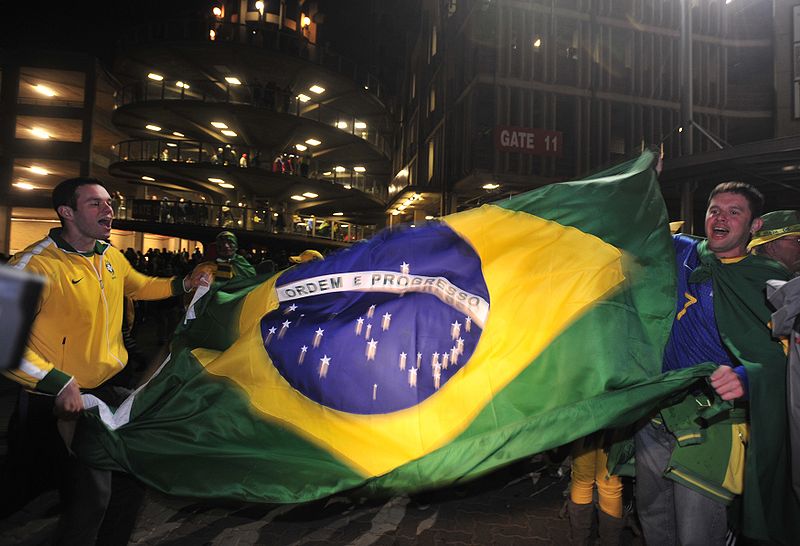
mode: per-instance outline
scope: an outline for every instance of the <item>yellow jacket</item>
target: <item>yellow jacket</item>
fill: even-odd
[[[162,299],[183,291],[180,278],[158,278],[142,275],[135,270],[120,251],[105,242],[97,241],[90,256],[77,252],[60,237],[60,229],[53,229],[47,237],[14,256],[8,265],[42,275],[46,280],[26,349],[19,368],[5,373],[8,377],[30,389],[49,394],[58,394],[73,377],[81,388],[97,387],[121,371],[127,363],[128,355],[123,343],[121,328],[124,311],[123,295],[146,300]]]

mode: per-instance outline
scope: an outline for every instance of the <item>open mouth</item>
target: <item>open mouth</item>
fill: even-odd
[[[103,227],[110,230],[112,222],[111,218],[106,218],[105,219],[101,219],[98,223]]]
[[[713,235],[717,237],[722,237],[726,236],[729,232],[729,229],[722,227],[714,227],[712,231]]]

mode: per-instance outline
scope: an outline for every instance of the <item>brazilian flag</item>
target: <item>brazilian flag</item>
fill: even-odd
[[[171,494],[271,502],[302,502],[357,487],[381,494],[440,486],[469,479],[520,458],[569,442],[596,430],[631,423],[708,371],[703,367],[660,376],[661,354],[670,330],[675,301],[674,254],[664,206],[653,169],[656,156],[648,150],[638,158],[584,180],[557,184],[422,225],[394,228],[325,259],[296,266],[269,278],[243,279],[216,288],[200,300],[194,318],[176,332],[168,362],[113,414],[104,408],[81,422],[73,447],[90,464],[131,472],[148,485]]]

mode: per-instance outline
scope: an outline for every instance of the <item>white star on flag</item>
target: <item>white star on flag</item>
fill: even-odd
[[[281,329],[278,334],[278,339],[282,339],[283,338],[291,323],[292,322],[287,320],[282,323]]]
[[[320,359],[319,375],[320,379],[326,377],[331,359],[325,355]]]
[[[471,325],[472,319],[469,317],[465,317],[465,330],[466,332],[470,332],[471,330]]]
[[[442,368],[446,370],[448,368],[449,360],[449,354],[445,351],[442,356]]]
[[[372,338],[367,344],[366,355],[367,360],[375,360],[376,353],[377,347],[378,342]]]
[[[323,336],[324,330],[320,328],[318,328],[315,333],[314,339],[312,344],[313,348],[318,348],[320,344],[321,340]]]
[[[431,365],[434,366],[434,367],[439,365],[439,354],[438,352],[434,352],[432,356],[432,358]]]
[[[408,372],[408,376],[409,386],[412,387],[416,387],[417,385],[417,368],[411,367]]]
[[[454,340],[459,336],[460,332],[461,324],[457,321],[455,321],[455,322],[451,324],[451,338]]]
[[[377,384],[373,384],[373,387],[372,400],[376,400],[377,390]]]
[[[383,315],[382,320],[382,330],[385,331],[389,329],[391,320],[391,316],[388,312]]]
[[[375,308],[376,310],[376,305],[372,304],[368,309],[367,316],[367,318],[371,318],[374,316]]]
[[[455,347],[451,348],[450,354],[450,358],[451,362],[453,365],[457,365],[457,362],[459,354],[458,349],[454,346]]]
[[[355,331],[355,335],[360,335],[363,327],[364,319],[361,317],[359,317],[356,322]]]
[[[417,353],[416,362],[416,368],[419,368],[421,364],[422,354],[423,353],[419,352]]]
[[[434,373],[433,377],[434,381],[434,386],[437,391],[440,388],[441,374],[439,370],[437,369]]]
[[[459,355],[463,354],[464,348],[464,342],[463,338],[459,337],[456,341],[456,348],[457,350]]]
[[[269,344],[274,334],[276,333],[277,329],[274,327],[270,327],[268,331],[268,333],[267,337],[265,341],[265,345]]]
[[[399,362],[399,366],[400,370],[405,370],[407,361],[407,355],[404,351],[400,353]]]
[[[296,310],[297,309],[297,305],[295,304],[291,304],[284,312],[284,314],[288,314]]]
[[[365,339],[370,338],[371,334],[372,324],[370,323],[368,323],[366,328],[365,335]]]
[[[409,264],[405,262],[404,261],[401,265],[401,273],[405,275],[409,274],[410,269],[409,268]]]
[[[300,351],[298,359],[298,365],[300,365],[303,363],[307,350],[307,346],[303,345],[300,349]]]

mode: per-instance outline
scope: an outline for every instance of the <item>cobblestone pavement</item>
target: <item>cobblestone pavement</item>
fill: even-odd
[[[201,501],[172,497],[152,491],[148,492],[131,541],[135,545],[337,545],[411,545],[463,544],[467,545],[568,544],[568,523],[561,513],[569,478],[538,456],[527,461],[516,463],[478,480],[466,484],[411,496],[398,496],[387,499],[372,499],[335,496],[315,502],[297,505],[270,505]],[[10,545],[46,544],[55,527],[58,496],[51,493],[38,498],[23,510],[0,522],[0,544]],[[623,544],[642,544],[629,528],[625,533]]]

